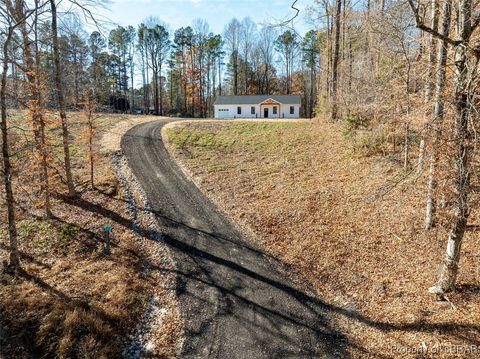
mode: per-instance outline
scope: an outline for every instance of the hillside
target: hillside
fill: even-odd
[[[256,240],[302,275],[307,286],[313,286],[321,299],[329,305],[339,325],[349,338],[350,351],[354,356],[395,357],[407,350],[421,353],[448,355],[452,345],[463,345],[463,350],[479,344],[480,290],[475,284],[478,277],[478,250],[480,242],[473,228],[469,230],[464,244],[458,291],[448,296],[449,301],[437,302],[427,290],[436,280],[446,241],[446,231],[441,222],[432,232],[422,230],[425,192],[424,177],[405,172],[397,163],[381,156],[367,156],[352,150],[352,142],[343,137],[340,125],[321,120],[313,122],[281,123],[237,122],[199,122],[175,125],[166,132],[172,152],[207,195],[211,198],[237,223]],[[479,217],[472,213],[472,224]]]

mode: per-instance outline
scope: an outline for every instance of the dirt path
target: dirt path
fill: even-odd
[[[331,325],[327,314],[328,309],[321,300],[308,295],[292,284],[282,273],[285,269],[281,264],[244,238],[182,172],[166,151],[161,138],[161,129],[166,121],[158,121],[140,125],[128,131],[122,140],[122,148],[128,158],[130,166],[143,187],[163,231],[163,239],[172,249],[177,266],[177,290],[185,322],[185,340],[180,357],[197,358],[313,358],[347,357],[344,338]]]

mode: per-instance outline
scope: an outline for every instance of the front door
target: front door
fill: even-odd
[[[264,111],[264,118],[268,118],[269,116],[269,112],[268,108],[265,108]]]

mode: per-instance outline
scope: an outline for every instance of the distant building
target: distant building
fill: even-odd
[[[301,97],[298,95],[250,95],[248,96],[219,96],[214,104],[215,114],[215,118],[270,118],[274,119],[289,118],[300,118]]]

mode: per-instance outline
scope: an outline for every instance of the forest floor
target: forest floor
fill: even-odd
[[[448,295],[448,301],[437,301],[426,291],[436,281],[445,247],[447,230],[442,219],[430,233],[422,230],[425,195],[425,175],[417,176],[413,171],[406,173],[398,162],[379,155],[366,156],[352,150],[352,141],[343,137],[340,125],[321,120],[291,123],[227,122],[174,123],[164,134],[168,139],[171,152],[203,191],[254,239],[259,242],[272,254],[287,263],[305,279],[305,285],[314,287],[319,297],[329,306],[340,329],[348,337],[350,354],[354,357],[392,358],[402,356],[425,357],[475,357],[480,350],[480,239],[476,232],[480,218],[478,211],[472,213],[470,226],[464,242],[457,292]]]
[[[41,212],[36,172],[37,164],[31,152],[29,124],[26,113],[11,110],[10,114],[14,172],[14,191],[16,196],[20,251],[23,270],[18,278],[0,269],[0,357],[13,358],[45,357],[112,358],[137,358],[146,353],[157,357],[174,358],[181,344],[182,325],[174,291],[175,284],[171,274],[174,265],[167,248],[152,239],[150,234],[155,230],[155,222],[142,210],[146,205],[142,191],[136,186],[120,152],[120,138],[131,126],[158,118],[115,115],[100,115],[96,120],[95,151],[95,189],[89,185],[89,169],[86,156],[85,120],[82,113],[69,113],[69,118],[72,144],[73,170],[79,196],[72,199],[66,198],[66,189],[61,177],[62,150],[58,116],[47,112],[48,124],[47,136],[49,147],[53,219],[44,219]],[[0,264],[8,260],[6,223],[2,221],[0,225]],[[103,255],[103,230],[106,225],[113,227],[111,255]],[[1,205],[0,216],[5,219],[5,206]],[[4,202],[4,193],[0,191],[0,201]]]

